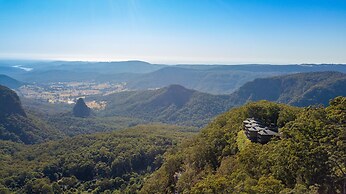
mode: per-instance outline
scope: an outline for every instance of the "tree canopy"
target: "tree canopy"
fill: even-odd
[[[251,103],[241,107],[233,109],[217,118],[211,123],[194,139],[184,143],[176,149],[165,156],[163,166],[157,171],[145,182],[142,193],[172,193],[176,192],[187,193],[298,193],[342,193],[346,192],[344,187],[345,183],[346,141],[346,127],[345,123],[346,109],[346,97],[338,97],[330,102],[330,106],[326,108],[319,106],[312,106],[304,108],[297,108],[285,105],[262,101]],[[280,128],[281,138],[274,139],[267,144],[252,143],[244,137],[242,129],[242,121],[248,117],[254,117],[267,122],[275,122]]]

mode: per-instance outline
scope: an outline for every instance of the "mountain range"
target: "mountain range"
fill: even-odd
[[[338,72],[314,72],[310,73],[302,73],[278,76],[267,78],[259,78],[247,83],[230,95],[214,95],[189,89],[179,85],[173,85],[163,88],[154,90],[132,91],[122,92],[100,97],[90,98],[90,100],[98,100],[107,102],[106,109],[98,113],[103,116],[122,116],[139,118],[150,121],[158,121],[166,123],[200,127],[205,125],[215,116],[228,110],[233,107],[240,106],[248,102],[261,100],[265,100],[299,106],[319,105],[317,104],[327,105],[330,99],[340,96],[346,96],[346,74]]]
[[[129,91],[117,93],[106,96],[89,96],[86,100],[106,101],[107,105],[105,109],[97,112],[98,116],[105,117],[122,117],[139,119],[141,123],[152,122],[161,122],[188,126],[201,127],[207,124],[213,117],[234,107],[239,106],[251,101],[266,100],[298,106],[306,106],[320,104],[327,105],[329,100],[337,96],[346,96],[346,74],[339,72],[328,72],[315,72],[301,73],[262,78],[258,78],[243,85],[234,92],[228,95],[218,95],[206,93],[184,87],[180,85],[172,85],[158,89]],[[162,72],[162,78],[167,80],[169,76],[174,77],[180,81],[186,78],[186,82],[193,83],[193,80],[198,80],[201,73],[195,74],[196,76],[189,77],[195,72],[203,71],[199,67],[188,69],[177,67],[170,67],[161,69],[152,73],[158,77]],[[35,110],[42,110],[42,103],[31,103],[27,106]],[[62,127],[65,134],[72,134],[64,127]],[[210,82],[210,87],[219,84]],[[110,129],[108,127],[102,127],[102,131]],[[10,80],[14,80],[7,76],[3,76]],[[173,72],[174,72],[179,72],[176,77]],[[129,126],[133,122],[126,122]],[[96,127],[98,124],[101,121],[96,121]],[[236,73],[228,73],[231,75],[236,75]],[[220,83],[225,78],[220,78]],[[223,85],[230,85],[228,82]],[[115,121],[120,119],[114,118]],[[226,71],[224,75],[228,75]],[[28,103],[28,100],[23,101]],[[242,77],[238,75],[235,77]],[[144,84],[147,82],[140,82]],[[243,78],[244,80],[249,78]],[[52,120],[57,121],[57,119]]]
[[[174,84],[178,84],[187,88],[214,94],[230,94],[244,84],[257,78],[262,78],[295,73],[304,72],[336,71],[346,73],[346,65],[266,65],[262,65],[251,64],[247,65],[181,65],[165,67],[153,72],[136,76],[126,81],[131,89],[138,89],[159,88]]]
[[[263,78],[281,75],[306,72],[334,71],[346,73],[346,65],[342,64],[308,64],[278,65],[256,64],[232,65],[169,65],[153,64],[141,61],[100,62],[62,61],[0,61],[0,70],[3,69],[5,74],[19,80],[31,83],[37,83],[81,81],[108,82],[126,82],[129,89],[136,90],[141,90],[165,87],[171,85],[181,85],[189,89],[192,89],[213,94],[231,94],[244,84],[257,78]]]
[[[127,80],[127,86],[131,89],[137,90],[140,89],[145,89],[160,88],[175,84],[181,85],[187,88],[192,89],[199,91],[204,92],[215,94],[229,94],[241,86],[245,83],[252,80],[256,78],[273,76],[283,74],[282,72],[255,72],[241,71],[229,69],[219,69],[215,68],[209,69],[202,69],[188,68],[181,66],[177,67],[176,66],[172,67],[166,67],[156,71],[150,73],[138,75],[135,77]]]

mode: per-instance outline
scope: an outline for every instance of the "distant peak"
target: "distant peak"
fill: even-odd
[[[191,90],[184,87],[180,85],[171,85],[167,87],[162,89],[160,95],[156,96],[158,97],[152,102],[158,106],[166,106],[174,104],[175,105],[178,107],[180,107],[187,103],[194,92],[194,90]]]
[[[171,84],[173,85],[170,85],[166,88],[169,90],[188,90],[188,89],[180,85],[176,84]]]
[[[174,85],[170,85],[165,88],[162,89],[165,91],[171,93],[177,93],[175,94],[184,93],[194,93],[195,91],[196,90],[185,88],[184,86],[176,84],[172,84]]]
[[[79,98],[76,103],[73,109],[73,115],[76,117],[89,117],[91,113],[91,112],[90,108],[86,105],[83,98]]]

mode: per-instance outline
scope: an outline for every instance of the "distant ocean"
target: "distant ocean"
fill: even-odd
[[[23,67],[19,65],[15,65],[17,66],[13,66],[13,67],[21,69],[25,71],[29,71],[28,72],[33,70],[33,68]]]

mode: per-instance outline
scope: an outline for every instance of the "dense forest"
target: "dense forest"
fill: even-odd
[[[164,162],[161,168],[152,174],[142,189],[141,193],[265,193],[270,194],[283,193],[345,193],[346,136],[346,97],[338,97],[330,102],[330,106],[326,108],[319,106],[312,106],[304,108],[298,108],[266,101],[254,102],[232,110],[218,117],[205,128],[197,137],[182,144],[165,155]],[[242,121],[249,117],[254,117],[265,123],[276,123],[281,134],[281,138],[274,139],[267,144],[252,143],[246,138],[242,129]]]
[[[110,133],[104,133],[74,137],[58,141],[53,141],[41,144],[27,145],[6,141],[0,141],[0,193],[7,193],[11,192],[24,193],[73,193],[79,191],[94,193],[99,193],[103,192],[108,193],[135,193],[141,188],[144,180],[148,175],[161,166],[163,159],[163,155],[166,150],[176,145],[184,139],[192,136],[194,133],[187,131],[182,127],[163,125],[145,125]]]
[[[312,106],[301,108],[265,101],[253,102],[233,109],[219,116],[196,136],[191,128],[162,125],[145,125],[109,133],[102,133],[78,136],[71,138],[32,145],[28,145],[7,141],[0,141],[0,159],[2,163],[0,167],[0,189],[2,193],[16,192],[21,193],[72,193],[79,192],[102,193],[260,193],[343,193],[345,181],[346,135],[346,97],[336,97],[327,108],[320,106]],[[278,126],[281,137],[272,139],[268,144],[251,143],[244,134],[242,121],[249,117],[253,117],[266,124],[274,123]]]
[[[44,118],[45,122],[56,129],[63,134],[67,136],[72,136],[84,134],[90,134],[104,132],[109,132],[121,129],[125,129],[131,127],[141,124],[148,124],[149,122],[134,118],[124,117],[119,116],[107,117],[93,117],[85,118],[75,117],[70,114],[66,113],[62,113],[53,116],[49,116]]]

